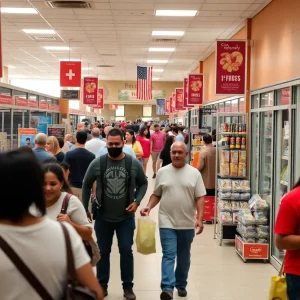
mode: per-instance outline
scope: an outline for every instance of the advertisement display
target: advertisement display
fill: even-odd
[[[31,128],[35,128],[37,131],[37,133],[42,133],[47,134],[47,128],[48,124],[52,124],[52,116],[31,116],[30,121],[30,126]]]
[[[289,105],[291,102],[291,90],[288,86],[288,88],[285,88],[281,90],[281,105]]]
[[[176,88],[175,91],[175,109],[179,111],[184,110],[183,103],[183,96],[184,98],[183,92],[183,88]]]
[[[96,77],[84,77],[83,82],[83,104],[86,105],[97,105],[98,97],[98,78]]]
[[[171,102],[170,98],[168,99],[166,99],[165,104],[165,114],[168,114],[166,115],[170,114],[170,102]]]
[[[47,129],[48,136],[52,136],[64,138],[64,137],[66,133],[66,125],[58,124],[48,124]]]
[[[245,95],[246,77],[247,50],[247,45],[246,41],[222,40],[217,41],[216,58],[216,95]]]
[[[188,80],[188,97],[187,104],[190,105],[202,105],[203,101],[203,74],[190,74]]]
[[[81,85],[81,62],[73,61],[61,61],[60,64],[60,86],[63,87],[80,87]]]
[[[170,113],[174,113],[175,111],[175,93],[172,93],[172,97],[170,99]]]
[[[70,99],[76,100],[80,99],[80,90],[61,90],[61,98],[65,100],[72,100]]]
[[[14,105],[14,98],[12,96],[0,95],[0,104],[13,105]]]
[[[156,114],[159,115],[164,115],[165,113],[165,99],[157,99],[156,102]]]
[[[15,100],[15,105],[18,106],[28,107],[28,100],[24,98],[22,98],[16,97]]]
[[[104,90],[103,88],[99,88],[98,90],[97,101],[97,105],[91,105],[92,108],[101,109],[105,108],[104,107]]]
[[[192,108],[195,106],[191,105],[188,105],[188,78],[184,78],[183,87],[183,107],[186,108]]]
[[[48,103],[45,101],[39,101],[39,108],[42,109],[48,109]]]
[[[34,108],[38,108],[39,103],[37,102],[39,101],[33,100],[28,100],[28,107]]]
[[[34,140],[37,133],[37,132],[36,128],[18,128],[18,147],[25,146],[27,146],[31,148],[34,148]]]

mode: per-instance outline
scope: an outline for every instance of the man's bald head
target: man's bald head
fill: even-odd
[[[96,127],[92,129],[91,134],[92,138],[99,138],[100,136],[100,132],[99,128]]]
[[[43,133],[40,133],[36,135],[35,138],[35,145],[45,148],[47,140],[47,135]]]
[[[179,148],[185,151],[186,153],[186,146],[184,142],[181,142],[177,141],[173,143],[171,147],[171,152],[175,146],[175,148]]]
[[[180,168],[184,167],[186,163],[185,161],[187,154],[187,152],[185,144],[182,142],[176,142],[172,144],[171,149],[171,155],[172,165],[176,168]]]
[[[107,136],[108,134],[111,129],[113,129],[113,127],[111,126],[107,126],[104,128],[104,132]]]

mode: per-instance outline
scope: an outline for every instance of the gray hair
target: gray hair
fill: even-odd
[[[91,132],[92,137],[99,138],[100,136],[100,132],[99,128],[93,128]]]
[[[40,145],[41,145],[45,146],[47,141],[47,135],[43,133],[40,133],[36,135],[35,140],[35,144]]]

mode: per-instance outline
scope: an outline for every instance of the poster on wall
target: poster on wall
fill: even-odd
[[[156,115],[164,115],[165,113],[165,99],[156,99]]]
[[[38,133],[42,133],[47,134],[47,128],[48,124],[52,124],[52,116],[31,116],[30,121],[30,127],[32,128],[36,128],[37,132]]]
[[[183,108],[192,108],[195,106],[191,105],[188,105],[188,78],[184,78],[183,87]]]
[[[58,124],[49,124],[47,128],[47,130],[48,136],[52,136],[64,138],[66,131],[66,125]]]
[[[216,59],[216,95],[245,95],[246,78],[247,48],[247,43],[245,40],[241,41],[227,40],[217,40]]]
[[[188,105],[202,105],[203,103],[203,74],[190,74],[188,80]]]
[[[175,109],[179,111],[184,110],[183,103],[183,88],[176,88],[175,91]]]
[[[83,104],[86,105],[97,105],[98,97],[98,78],[96,77],[84,77],[83,82]]]
[[[27,146],[31,148],[34,148],[34,140],[37,133],[37,129],[35,128],[18,128],[18,147],[25,146]]]

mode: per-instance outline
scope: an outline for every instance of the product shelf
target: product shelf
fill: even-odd
[[[231,136],[246,136],[249,134],[246,132],[237,132],[239,133],[235,132],[220,132],[219,134],[222,136],[226,136],[224,137]]]

